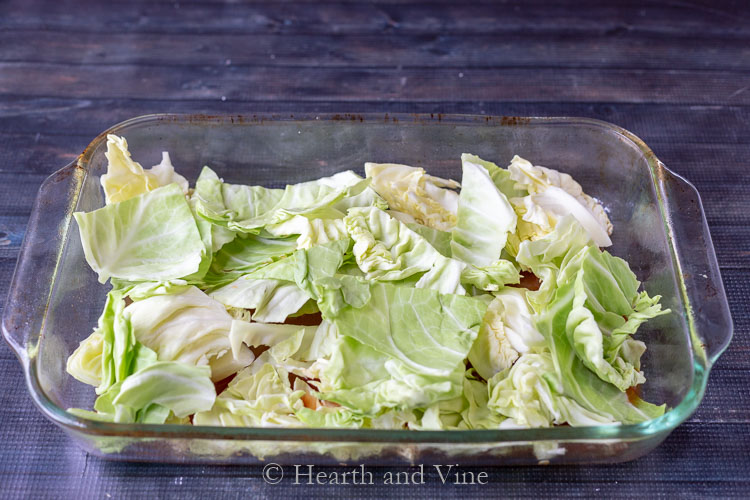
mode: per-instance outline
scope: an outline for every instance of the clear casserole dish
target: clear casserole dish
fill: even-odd
[[[69,434],[84,450],[108,459],[177,462],[399,465],[440,463],[481,464],[599,463],[632,460],[650,451],[695,410],[702,399],[710,369],[731,339],[732,324],[717,262],[698,193],[690,183],[668,170],[642,141],[629,132],[605,122],[580,118],[531,118],[454,115],[331,115],[226,117],[149,115],[122,122],[97,137],[74,162],[50,176],[39,189],[2,319],[3,335],[21,361],[30,394],[42,413]],[[604,203],[614,227],[612,253],[626,259],[650,295],[662,295],[662,304],[673,312],[648,322],[638,333],[648,346],[642,365],[648,379],[641,392],[643,399],[668,406],[664,416],[636,425],[494,430],[446,431],[250,428],[106,423],[80,418],[66,411],[69,407],[90,408],[95,394],[65,372],[66,359],[96,324],[107,290],[86,264],[72,213],[94,210],[105,205],[99,179],[106,170],[106,136],[109,132],[126,137],[135,158],[146,164],[158,163],[162,151],[169,151],[179,171],[194,183],[202,166],[208,164],[230,182],[280,187],[351,169],[361,172],[365,161],[403,163],[423,167],[441,177],[460,178],[460,154],[467,151],[503,164],[516,153],[535,163],[570,173],[589,193]]]

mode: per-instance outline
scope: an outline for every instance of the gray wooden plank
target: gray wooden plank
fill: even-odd
[[[116,33],[103,37],[97,33],[80,33],[70,38],[47,30],[0,30],[0,61],[96,65],[129,64],[144,66],[176,67],[206,65],[285,67],[306,67],[309,63],[311,54],[315,54],[316,66],[331,68],[505,68],[532,67],[536,68],[691,69],[750,70],[750,39],[707,40],[689,36],[670,37],[625,35],[613,37],[526,33],[467,35],[432,34],[383,36],[379,34],[355,35],[318,35],[208,34],[188,35],[181,33],[168,36],[152,33]],[[176,58],[174,54],[189,54],[189,58]]]
[[[590,1],[571,3],[566,2],[492,3],[452,3],[436,7],[423,3],[388,4],[376,3],[360,3],[355,6],[342,2],[249,4],[241,3],[210,5],[194,2],[157,3],[145,2],[138,3],[62,2],[43,3],[25,0],[13,0],[0,4],[0,27],[6,29],[39,29],[82,32],[114,33],[129,32],[178,33],[244,32],[269,34],[280,33],[333,33],[338,34],[387,33],[419,33],[468,34],[540,32],[573,33],[594,33],[606,36],[619,36],[630,32],[669,35],[690,33],[698,37],[726,38],[736,36],[747,36],[750,31],[747,11],[739,5],[720,4],[702,5],[694,3],[630,2],[605,3]]]
[[[270,67],[196,66],[187,71],[175,71],[171,68],[114,65],[73,67],[69,65],[32,63],[0,63],[0,91],[20,98],[49,96],[52,88],[56,97],[80,98],[95,97],[160,99],[167,102],[185,99],[223,100],[232,102],[277,100],[279,94],[310,101],[432,101],[449,99],[456,102],[467,101],[555,102],[563,100],[572,102],[661,103],[750,105],[750,86],[730,73],[719,71],[640,70],[509,68],[501,70],[479,69],[434,69],[427,73],[418,69],[335,69],[308,67],[293,69]]]

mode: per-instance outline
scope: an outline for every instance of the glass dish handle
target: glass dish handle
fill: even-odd
[[[694,342],[698,341],[700,345],[695,346],[695,353],[704,353],[708,361],[713,364],[729,344],[733,331],[733,325],[719,268],[709,229],[705,217],[699,193],[690,182],[666,168],[662,163],[658,162],[658,172],[672,242],[676,251],[677,262],[684,285],[684,290]]]
[[[53,283],[54,271],[60,256],[78,194],[80,185],[85,175],[85,170],[73,162],[49,176],[42,184],[38,192],[27,227],[2,317],[2,335],[26,368],[29,360],[35,355],[44,316]]]

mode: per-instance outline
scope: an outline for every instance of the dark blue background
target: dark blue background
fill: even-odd
[[[648,457],[619,465],[470,469],[488,472],[489,485],[442,486],[434,473],[426,485],[406,487],[295,486],[290,479],[272,487],[263,483],[259,468],[108,463],[86,455],[37,412],[26,391],[18,363],[6,345],[0,343],[0,480],[4,497],[227,497],[338,497],[575,496],[749,496],[750,479],[750,186],[750,13],[743,2],[540,2],[384,1],[375,5],[356,2],[236,3],[148,0],[99,2],[0,0],[0,311],[3,306],[33,200],[41,180],[76,157],[98,132],[124,119],[153,112],[246,114],[256,112],[403,112],[583,116],[607,120],[627,128],[646,141],[662,161],[694,183],[702,195],[735,323],[734,341],[714,369],[701,408]]]

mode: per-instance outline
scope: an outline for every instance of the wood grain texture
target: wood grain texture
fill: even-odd
[[[0,312],[4,303],[36,191],[45,177],[71,161],[101,130],[133,116],[157,112],[225,114],[282,113],[468,113],[517,116],[585,116],[613,122],[639,135],[671,169],[689,179],[700,190],[735,322],[734,340],[713,369],[701,407],[652,453],[635,462],[610,466],[488,469],[491,483],[483,487],[444,487],[436,480],[418,488],[349,490],[325,486],[301,490],[288,481],[271,488],[262,481],[260,468],[181,466],[108,463],[86,455],[36,410],[23,383],[21,371],[10,349],[0,344],[0,443],[0,480],[6,497],[120,497],[243,498],[393,496],[437,498],[463,496],[588,497],[747,497],[750,491],[750,239],[750,10],[744,1],[525,1],[312,1],[248,2],[148,0],[7,0],[0,3]]]
[[[435,68],[427,72],[421,69],[338,69],[334,71],[316,67],[288,68],[224,65],[192,66],[180,72],[168,67],[122,65],[88,66],[71,66],[66,63],[0,63],[0,92],[18,97],[48,97],[52,87],[56,97],[83,98],[87,97],[140,99],[146,96],[168,102],[182,99],[234,101],[276,101],[279,94],[295,96],[302,100],[355,102],[364,101],[462,101],[547,102],[680,103],[696,105],[750,105],[750,88],[722,71],[640,70],[516,68],[463,70]]]
[[[280,67],[304,67],[309,65],[310,54],[315,54],[316,66],[324,68],[491,68],[528,67],[532,68],[661,69],[668,65],[671,69],[690,70],[750,70],[750,37],[723,40],[682,37],[640,36],[630,33],[608,36],[553,33],[468,34],[464,35],[428,34],[383,36],[379,34],[335,35],[317,35],[211,34],[115,33],[104,38],[98,33],[78,33],[71,37],[44,30],[0,30],[1,62],[25,62],[82,65],[133,65],[174,67],[208,65]],[[189,58],[176,58],[174,54],[187,54]]]
[[[683,2],[614,2],[580,1],[551,2],[541,1],[529,2],[443,3],[437,8],[429,2],[377,3],[311,2],[223,3],[204,4],[200,2],[131,2],[105,3],[93,1],[47,3],[23,0],[11,0],[0,5],[0,27],[7,29],[39,29],[67,31],[74,33],[111,33],[134,32],[203,34],[208,33],[243,33],[282,34],[297,33],[346,35],[411,33],[470,34],[501,33],[592,33],[600,35],[615,35],[628,32],[668,36],[689,35],[722,39],[747,36],[750,32],[747,10],[738,2],[732,6]]]

